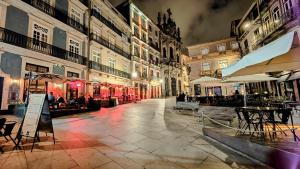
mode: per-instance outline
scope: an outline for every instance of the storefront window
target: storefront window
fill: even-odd
[[[36,65],[28,63],[26,63],[26,65],[25,70],[27,71],[41,73],[47,73],[49,72],[49,68],[47,67]]]
[[[67,73],[67,77],[72,77],[79,78],[79,73],[76,73],[68,71]]]

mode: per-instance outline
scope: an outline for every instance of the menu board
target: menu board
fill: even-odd
[[[21,133],[21,135],[29,137],[35,137],[35,135],[39,122],[41,114],[41,113],[43,109],[45,98],[46,95],[44,94],[31,94],[30,97],[28,106],[23,123]]]

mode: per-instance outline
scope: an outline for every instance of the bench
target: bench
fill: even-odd
[[[177,102],[175,107],[174,105],[174,109],[187,110],[194,110],[192,111],[197,110],[199,109],[199,104],[194,102]]]

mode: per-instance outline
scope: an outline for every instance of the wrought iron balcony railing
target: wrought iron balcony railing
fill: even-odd
[[[87,61],[85,57],[80,55],[52,45],[46,43],[17,33],[3,28],[0,28],[0,41],[9,44],[13,45],[27,49],[45,54],[53,56],[57,58],[63,59],[69,61],[83,65],[86,65]]]
[[[82,24],[73,19],[63,12],[59,10],[47,3],[42,0],[21,0],[28,4],[51,16],[68,25],[85,34],[87,34],[87,28]]]
[[[131,75],[128,73],[114,68],[101,64],[97,62],[91,61],[89,61],[89,68],[92,69],[100,71],[106,73],[121,77],[129,79],[131,78]]]
[[[160,51],[160,48],[153,43],[149,42],[148,45],[155,49],[155,50]]]
[[[91,32],[90,39],[95,41],[100,44],[110,49],[126,58],[130,60],[131,60],[131,55],[128,53],[124,51],[124,50],[117,46],[112,44],[106,39],[102,37],[92,33]]]
[[[110,28],[111,29],[120,36],[122,37],[124,33],[119,29],[111,22],[104,17],[97,11],[94,9],[91,10],[91,15],[95,17],[100,21]]]

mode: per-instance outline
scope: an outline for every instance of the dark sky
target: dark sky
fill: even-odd
[[[143,12],[147,14],[150,18],[156,22],[157,12],[161,11],[165,11],[169,8],[171,8],[173,15],[173,17],[177,24],[181,29],[183,40],[184,46],[196,44],[202,42],[206,42],[221,39],[229,36],[230,32],[230,27],[231,21],[237,19],[241,18],[250,6],[253,0],[135,0],[135,2]],[[108,0],[115,6],[119,4],[125,0]]]

